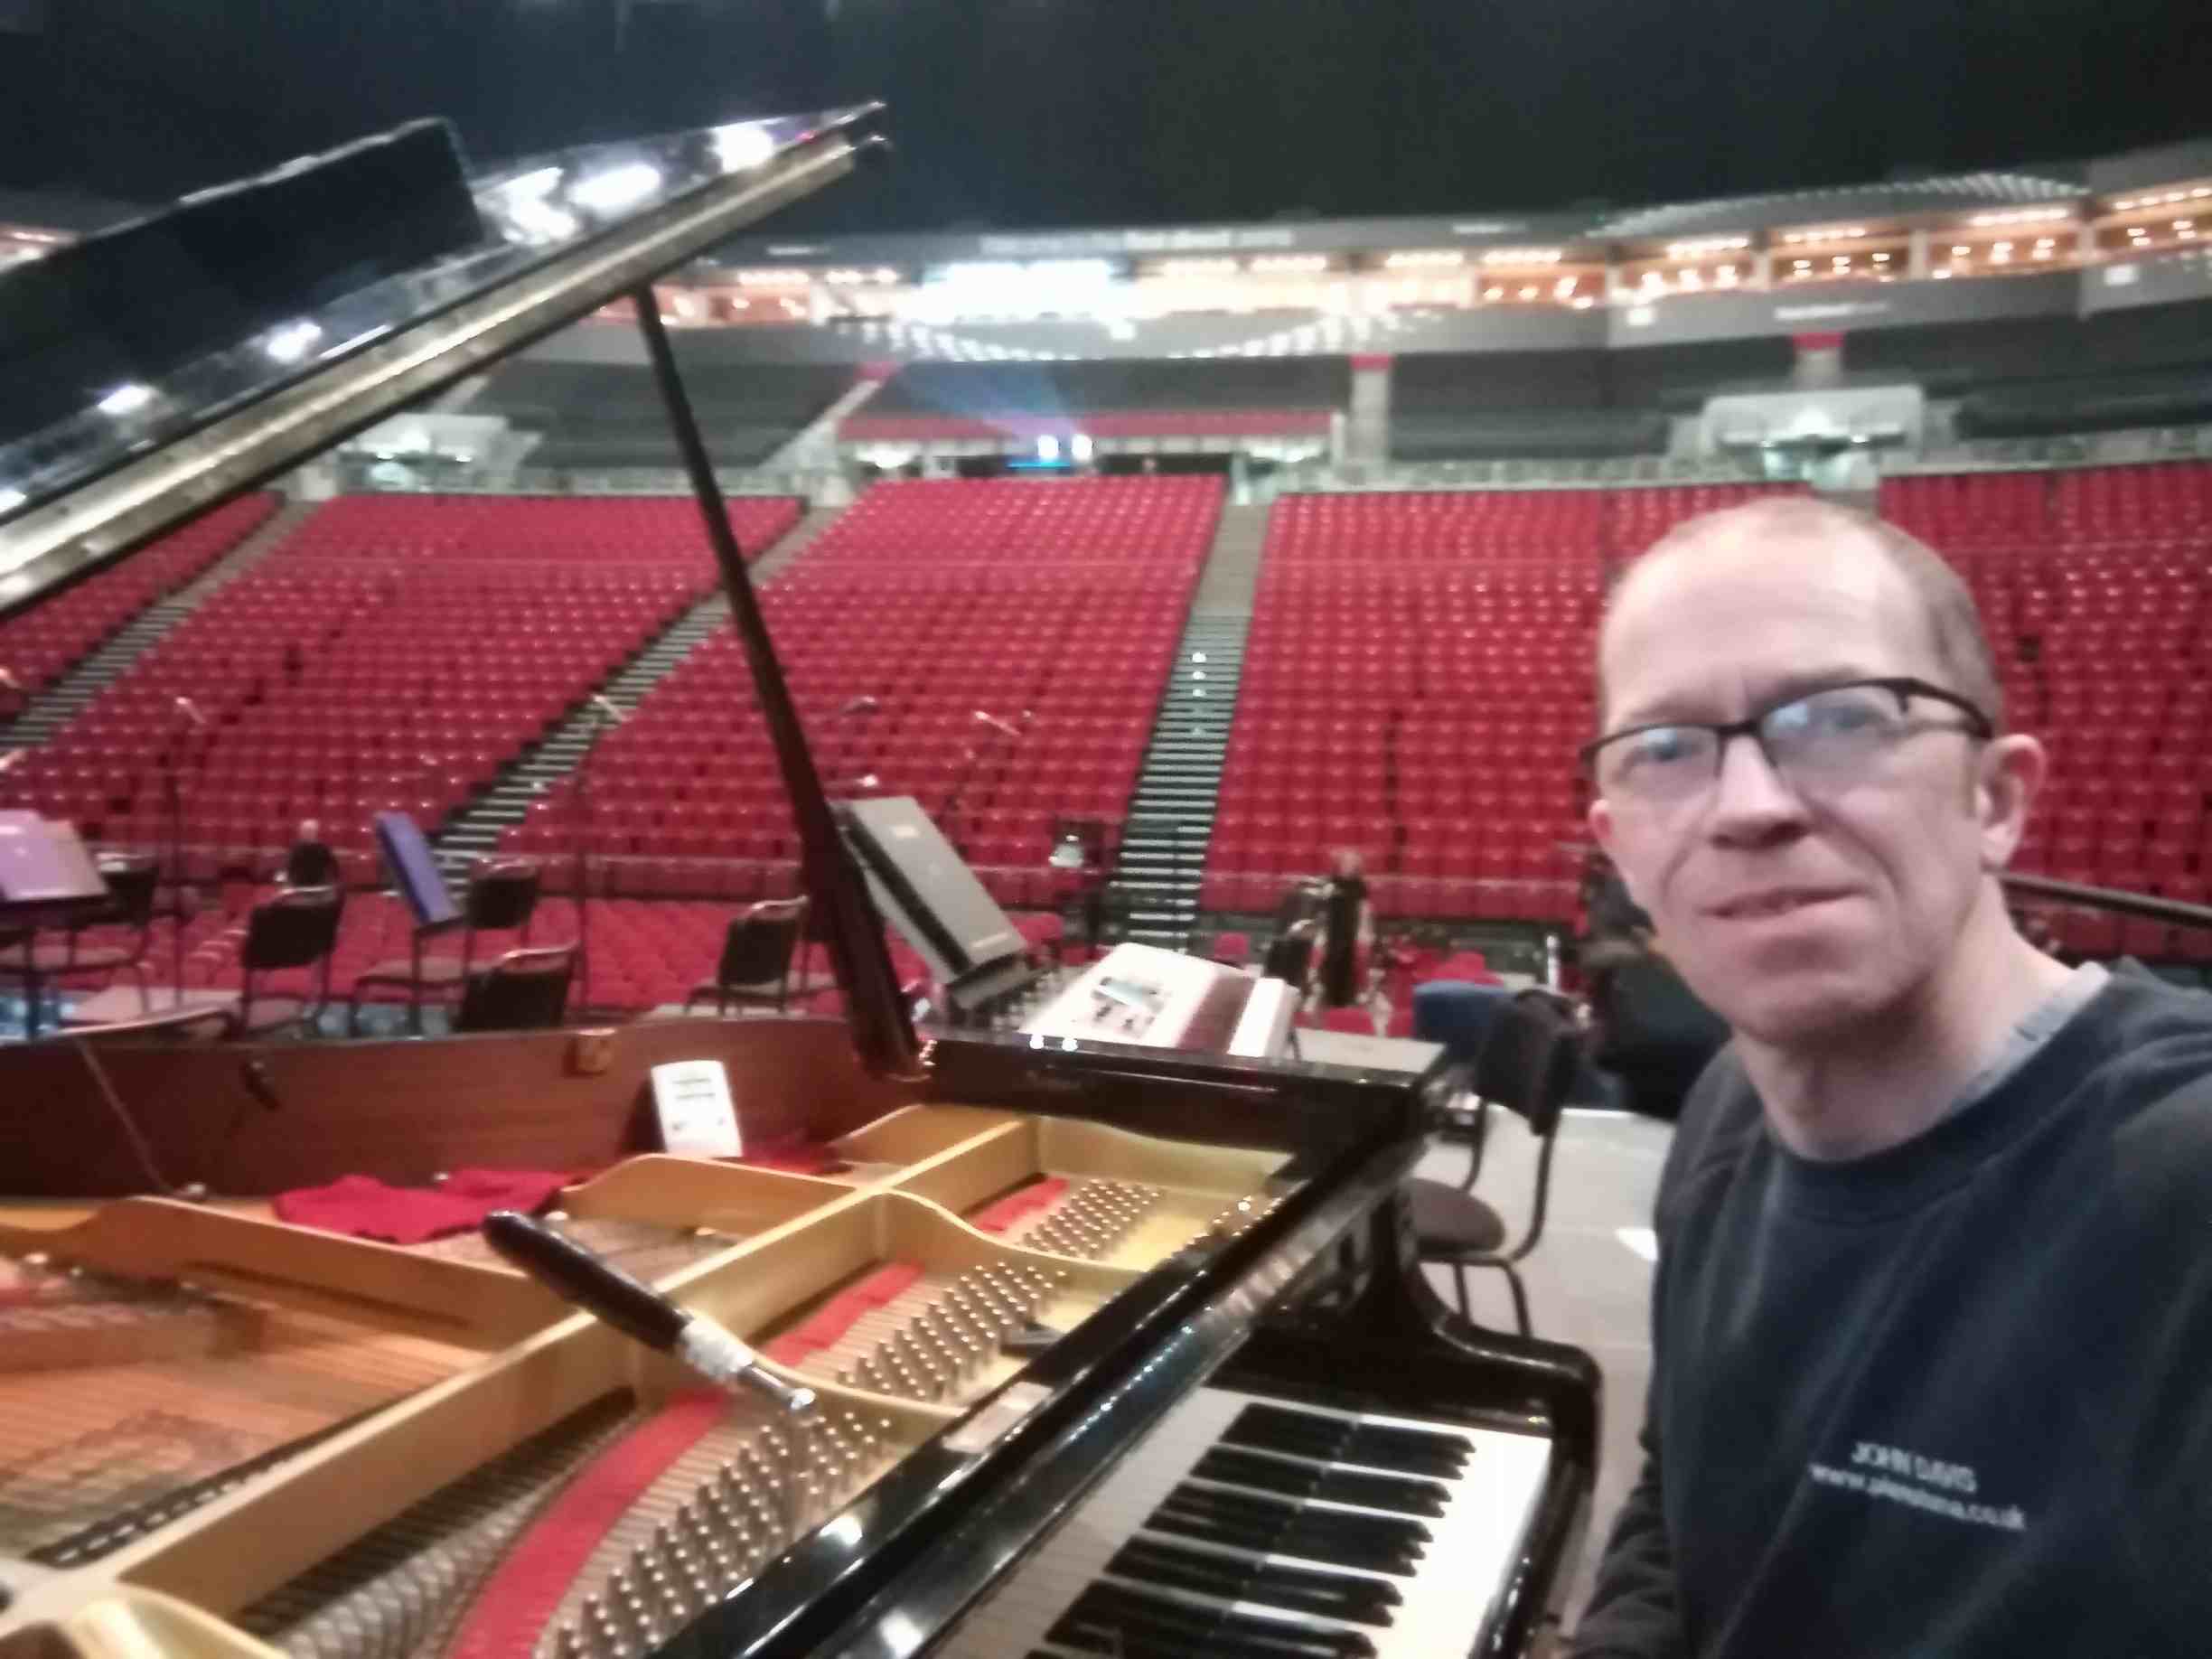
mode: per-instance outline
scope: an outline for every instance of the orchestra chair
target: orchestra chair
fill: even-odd
[[[256,904],[249,914],[239,959],[243,984],[237,1005],[237,1036],[260,1036],[311,1024],[329,1000],[331,967],[343,907],[343,894],[338,887],[285,888]],[[318,968],[313,995],[307,998],[259,997],[256,981],[265,972]]]
[[[1292,923],[1269,943],[1261,969],[1262,976],[1283,979],[1293,987],[1301,999],[1308,988],[1318,933],[1318,923],[1310,917]]]
[[[10,937],[0,949],[0,979],[22,981],[31,1008],[26,1015],[34,1027],[37,1007],[49,983],[71,975],[102,972],[111,980],[119,973],[129,972],[136,981],[142,1012],[152,1012],[145,961],[151,941],[160,876],[159,863],[148,855],[103,855],[98,867],[110,895],[108,904],[98,913],[66,928],[58,942],[38,944],[33,929]],[[84,936],[90,929],[102,927],[125,929],[127,939],[112,942],[86,942]]]
[[[471,873],[460,918],[416,926],[410,937],[410,957],[377,962],[356,977],[349,993],[347,1026],[349,1035],[356,1034],[363,989],[379,986],[401,986],[408,991],[408,1031],[420,1033],[422,1009],[426,993],[450,993],[465,986],[476,971],[474,951],[479,931],[512,931],[524,945],[542,886],[542,869],[534,860],[501,858],[483,862]],[[463,932],[462,947],[458,954],[426,954],[426,942],[457,927]]]
[[[287,851],[282,878],[284,885],[294,887],[335,886],[341,882],[341,867],[335,852],[325,843],[318,839],[301,839],[294,842]]]
[[[452,1028],[458,1033],[558,1028],[563,1022],[578,951],[576,942],[548,946],[516,948],[502,954],[466,981]]]
[[[1526,1293],[1517,1267],[1540,1243],[1548,1209],[1551,1166],[1557,1133],[1578,1067],[1579,1040],[1570,1014],[1560,998],[1540,989],[1510,995],[1495,988],[1467,987],[1489,996],[1469,1075],[1474,1110],[1453,1111],[1443,1137],[1469,1146],[1467,1176],[1457,1186],[1418,1177],[1409,1184],[1409,1202],[1420,1259],[1452,1268],[1459,1312],[1471,1319],[1467,1274],[1470,1268],[1495,1268],[1506,1277],[1520,1334],[1532,1335]],[[1481,1170],[1489,1110],[1493,1105],[1521,1116],[1538,1142],[1529,1221],[1521,1239],[1511,1243],[1502,1217],[1471,1191]],[[1448,1054],[1460,1051],[1448,1040]],[[1467,1041],[1464,1026],[1457,1041]]]
[[[694,986],[685,1002],[686,1014],[703,998],[712,997],[717,1014],[726,1014],[732,1007],[769,1007],[780,1015],[786,1010],[794,957],[807,919],[808,903],[803,897],[754,903],[729,923],[715,979]]]

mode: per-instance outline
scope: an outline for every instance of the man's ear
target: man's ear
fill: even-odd
[[[2032,808],[2048,773],[2048,755],[2038,738],[2016,734],[1997,737],[1983,745],[1977,771],[1973,803],[1982,843],[1982,864],[1987,870],[2001,869],[2009,863],[2024,835]]]

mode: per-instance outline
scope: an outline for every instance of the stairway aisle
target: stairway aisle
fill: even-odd
[[[532,801],[548,787],[573,773],[587,752],[597,726],[608,717],[588,698],[554,729],[504,769],[488,790],[455,818],[435,839],[441,867],[453,876],[495,848],[501,832],[522,820]],[[595,691],[626,715],[707,638],[729,625],[729,599],[718,587],[682,613]],[[811,511],[747,569],[756,588],[786,569],[840,512],[837,508]]]
[[[1168,688],[1164,693],[1130,805],[1112,881],[1128,905],[1127,938],[1177,950],[1186,944],[1196,917],[1203,871],[1224,768],[1266,530],[1266,507],[1225,506],[1193,603]]]
[[[210,595],[256,565],[292,533],[322,503],[289,501],[230,551],[189,583],[148,606],[33,698],[11,724],[0,727],[0,749],[46,743],[87,707],[107,687],[121,677]]]

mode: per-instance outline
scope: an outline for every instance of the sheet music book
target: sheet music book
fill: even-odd
[[[0,906],[27,906],[98,902],[108,897],[108,886],[72,824],[45,819],[32,810],[0,810]]]

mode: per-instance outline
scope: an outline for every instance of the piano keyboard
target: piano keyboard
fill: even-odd
[[[1534,1512],[1547,1471],[1551,1442],[1539,1436],[1319,1407],[1229,1390],[1204,1389],[1176,1406],[1048,1540],[955,1626],[942,1652],[949,1659],[1069,1659],[1087,1654],[1148,1659],[1202,1654],[1214,1659],[1391,1659],[1467,1653],[1486,1631]]]

